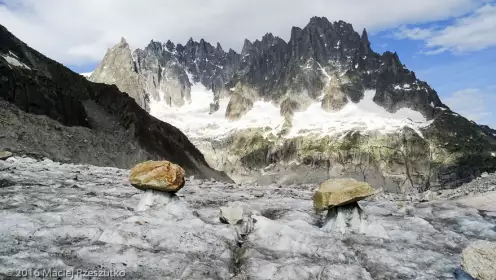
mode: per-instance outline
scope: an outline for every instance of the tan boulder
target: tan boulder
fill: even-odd
[[[345,178],[347,179],[330,179],[321,184],[315,193],[313,199],[315,210],[325,210],[330,208],[353,203],[363,199],[374,194],[375,191],[369,184],[352,179]]]
[[[185,172],[183,168],[168,161],[148,161],[141,163],[132,168],[129,177],[130,184],[139,189],[146,190],[148,189],[165,192],[176,192],[184,186],[185,182],[184,175],[185,177]]]
[[[8,158],[13,156],[13,154],[11,152],[7,151],[0,151],[0,160],[4,160],[8,159]]]
[[[461,265],[464,271],[471,275],[473,277],[480,280],[492,280],[496,279],[496,242],[485,241],[483,240],[479,240],[474,242],[464,249],[462,253],[462,261]]]

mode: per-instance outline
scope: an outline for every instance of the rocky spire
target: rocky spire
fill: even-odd
[[[167,50],[172,52],[175,48],[175,47],[174,43],[169,40],[168,40],[165,45],[167,49]]]
[[[368,38],[368,35],[366,29],[363,29],[362,35],[361,38],[361,45],[360,52],[361,50],[361,55],[368,55],[371,50],[370,44],[371,46],[371,44]]]
[[[218,41],[216,47],[217,52],[224,52],[222,47],[220,43]]]

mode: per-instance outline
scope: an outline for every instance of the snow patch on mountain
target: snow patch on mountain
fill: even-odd
[[[225,113],[230,99],[226,98],[219,100],[220,109],[213,114],[209,114],[209,105],[214,97],[213,92],[201,84],[192,82],[191,91],[191,101],[181,107],[171,107],[162,101],[150,100],[150,113],[154,116],[177,127],[190,137],[195,138],[224,138],[234,131],[249,128],[258,128],[267,127],[271,128],[271,133],[277,134],[282,128],[285,119],[280,115],[280,109],[274,103],[262,101],[256,101],[252,109],[244,116],[240,120],[232,121],[225,119]],[[319,102],[312,104],[304,111],[295,113],[293,119],[293,126],[290,132],[286,137],[290,138],[309,134],[328,135],[344,135],[351,131],[360,131],[364,132],[377,131],[384,133],[394,132],[407,127],[414,129],[421,136],[420,128],[427,126],[431,123],[419,112],[407,108],[403,108],[394,113],[390,113],[373,101],[375,90],[367,90],[362,100],[358,103],[349,102],[342,110],[332,113],[324,111]],[[192,76],[188,75],[192,81]]]
[[[427,126],[433,121],[427,121],[421,113],[407,108],[402,108],[394,113],[390,113],[373,101],[375,90],[367,90],[364,94],[364,98],[358,103],[348,102],[343,109],[337,112],[327,112],[321,109],[320,103],[314,103],[305,111],[295,113],[293,120],[293,127],[288,137],[294,137],[309,134],[321,134],[325,135],[340,134],[345,134],[350,131],[378,131],[382,133],[387,133],[396,131],[405,127],[409,127],[415,130],[421,136],[420,128]]]
[[[81,75],[87,78],[89,78],[93,72],[93,71],[89,72],[83,73],[78,73]]]
[[[171,107],[162,101],[151,100],[150,105],[150,114],[181,129],[185,134],[192,138],[210,137],[215,138],[221,138],[226,137],[233,131],[247,128],[262,127],[272,127],[274,130],[283,124],[283,118],[279,113],[279,109],[269,102],[258,101],[254,103],[254,108],[250,111],[239,121],[230,121],[225,118],[225,114],[229,101],[228,97],[219,100],[220,109],[210,115],[209,110],[209,104],[213,101],[214,95],[212,91],[207,89],[200,83],[192,83],[191,90],[191,101],[183,106],[179,107]]]
[[[31,70],[31,68],[25,64],[20,61],[18,56],[13,53],[10,50],[8,54],[0,54],[9,64],[15,67],[19,67]]]

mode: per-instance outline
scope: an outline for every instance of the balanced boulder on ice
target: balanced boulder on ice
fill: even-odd
[[[363,211],[359,206],[357,202],[376,193],[369,184],[352,179],[330,179],[321,184],[314,195],[314,208],[319,211],[324,210],[329,210],[322,228],[325,231],[331,231],[345,233],[349,231],[363,233],[366,226],[366,216]]]
[[[0,160],[4,160],[8,159],[8,158],[13,156],[13,154],[11,152],[7,151],[0,151]]]
[[[313,199],[315,210],[325,210],[330,208],[354,203],[374,194],[374,189],[369,184],[349,178],[343,179],[330,179],[321,184],[315,193]]]
[[[129,177],[130,183],[135,187],[142,190],[155,190],[157,191],[174,193],[180,190],[184,186],[185,182],[184,175],[185,177],[185,172],[183,168],[168,161],[148,161],[141,163],[132,168]]]

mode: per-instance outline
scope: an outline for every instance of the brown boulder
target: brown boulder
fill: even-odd
[[[184,186],[185,182],[184,175],[185,177],[185,172],[183,168],[168,161],[148,161],[141,163],[132,168],[129,177],[130,183],[135,187],[142,190],[146,190],[148,189],[165,192],[176,192]]]
[[[374,194],[375,191],[369,184],[352,179],[330,179],[321,184],[315,193],[313,199],[315,210],[325,210],[330,208],[353,203],[363,199]]]

